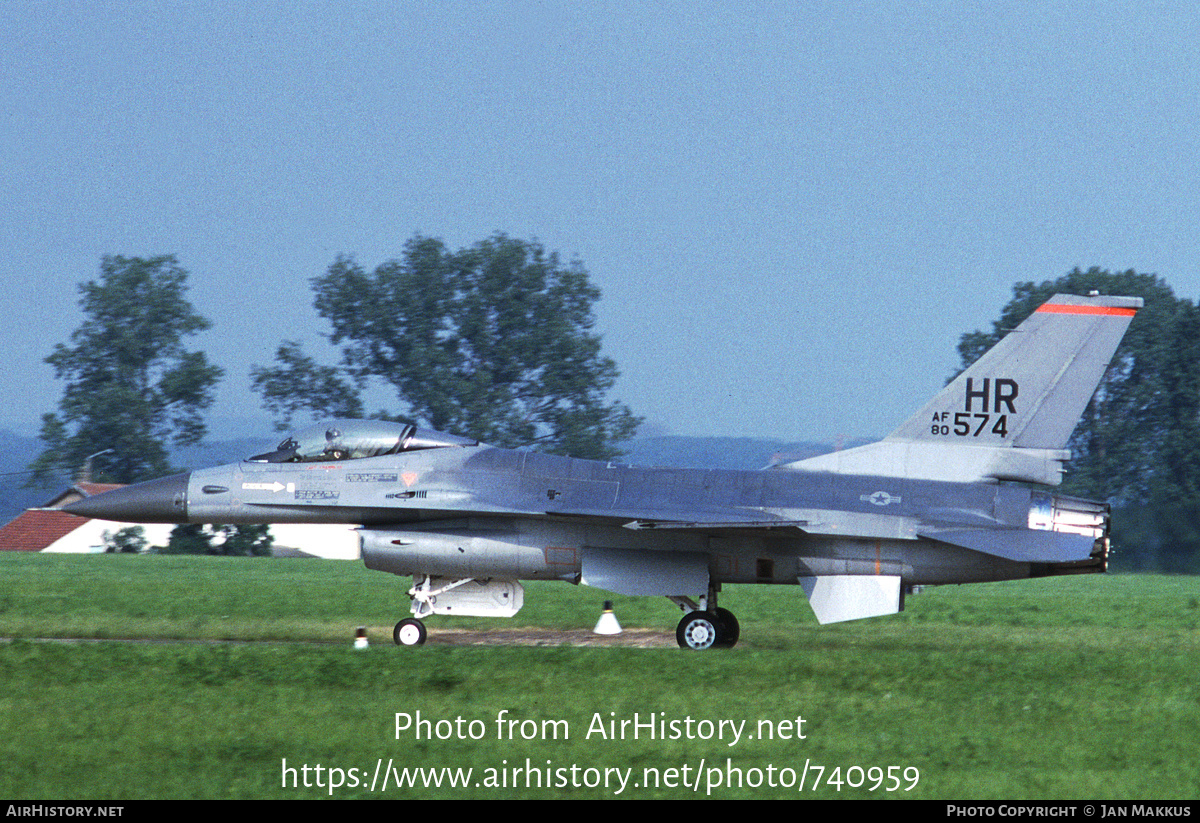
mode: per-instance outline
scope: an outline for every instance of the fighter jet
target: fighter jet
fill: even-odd
[[[1068,440],[1141,302],[1141,298],[1058,295],[1048,301],[883,441],[756,471],[647,468],[501,448],[421,427],[370,420],[337,420],[290,435],[272,451],[232,464],[193,471],[105,492],[64,507],[72,514],[121,521],[183,523],[343,523],[357,526],[366,567],[413,579],[410,616],[394,625],[397,645],[422,645],[427,637],[425,619],[436,614],[512,616],[523,606],[522,580],[559,580],[628,595],[665,595],[685,612],[675,632],[680,647],[697,650],[735,645],[740,623],[717,599],[725,584],[773,583],[799,586],[821,624],[898,613],[911,586],[991,581],[1105,571],[1109,550],[1109,506],[1052,493],[1047,487],[1060,483]]]

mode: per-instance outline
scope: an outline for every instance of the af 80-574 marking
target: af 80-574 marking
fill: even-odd
[[[934,412],[930,433],[936,436],[978,437],[985,432],[1004,438],[1009,434],[1009,415],[1017,413],[1015,402],[1019,394],[1019,384],[1015,379],[983,377],[978,385],[975,378],[969,376],[966,380],[963,397],[964,410],[955,412],[947,411]]]

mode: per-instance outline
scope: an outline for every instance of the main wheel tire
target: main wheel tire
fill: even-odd
[[[427,629],[423,622],[414,618],[405,618],[394,625],[393,638],[396,645],[407,646],[423,645],[427,637]]]
[[[740,636],[740,625],[734,614],[725,608],[716,608],[714,613],[718,623],[718,636],[715,645],[721,648],[731,648],[736,644]]]
[[[719,633],[717,619],[707,612],[701,611],[694,611],[684,616],[678,625],[676,630],[677,642],[681,648],[698,651],[710,648],[716,644]]]

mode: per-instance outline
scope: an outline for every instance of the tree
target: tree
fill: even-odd
[[[533,445],[545,451],[601,459],[615,457],[640,422],[625,405],[604,399],[619,374],[612,360],[601,355],[592,308],[599,295],[580,262],[565,264],[535,241],[522,241],[499,234],[453,253],[439,240],[416,235],[406,243],[401,259],[385,262],[369,274],[350,257],[340,255],[324,275],[312,280],[315,308],[332,325],[331,342],[342,346],[342,362],[358,387],[375,378],[390,383],[404,412],[390,416],[507,447]],[[255,368],[255,385],[268,407],[288,415],[304,407],[318,414],[333,410],[329,401],[347,398],[351,383],[314,366],[290,344],[284,344],[273,368]]]
[[[107,530],[103,532],[104,549],[105,553],[142,553],[146,551],[148,544],[144,532],[144,527],[139,525],[126,527],[112,533]]]
[[[180,524],[171,531],[167,546],[162,548],[162,553],[175,554],[241,556],[270,556],[274,538],[270,533],[268,525],[241,524],[229,525]],[[214,544],[214,537],[222,535],[222,542]]]
[[[276,417],[276,429],[283,430],[290,428],[294,416],[305,409],[321,418],[362,418],[363,407],[355,385],[341,377],[337,368],[319,365],[303,353],[299,343],[294,341],[283,341],[277,349],[274,368],[252,366],[251,371],[252,388],[263,395],[265,407]]]
[[[175,526],[170,533],[167,545],[160,550],[165,554],[213,554],[211,534],[204,524],[186,523]]]
[[[183,445],[198,443],[206,432],[201,413],[210,405],[222,370],[208,363],[204,353],[186,351],[182,340],[209,327],[210,323],[196,312],[186,298],[187,273],[171,255],[146,259],[104,256],[99,279],[80,284],[80,304],[86,320],[71,336],[71,347],[59,343],[46,361],[54,367],[57,378],[68,381],[57,414],[44,414],[41,438],[47,448],[32,465],[35,481],[44,481],[57,471],[69,471],[82,465],[88,456],[107,448],[113,451],[99,463],[103,480],[130,483],[170,473],[164,439]]]
[[[976,331],[962,335],[958,347],[964,369],[1055,293],[1087,294],[1094,290],[1102,294],[1141,296],[1145,300],[1070,440],[1071,457],[1062,489],[1068,493],[1112,502],[1116,510],[1113,542],[1118,546],[1117,562],[1123,567],[1200,571],[1200,484],[1200,310],[1188,300],[1178,298],[1161,277],[1128,271],[1114,274],[1093,267],[1085,272],[1077,269],[1053,281],[1016,283],[1011,298],[990,332]]]
[[[239,524],[214,526],[214,530],[224,535],[224,541],[214,549],[214,553],[230,556],[270,556],[274,538],[270,533],[268,525]]]

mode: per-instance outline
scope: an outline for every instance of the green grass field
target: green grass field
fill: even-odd
[[[742,640],[735,649],[696,654],[673,648],[651,648],[438,644],[439,629],[507,627],[591,628],[603,599],[614,599],[621,624],[671,634],[680,613],[663,598],[620,598],[568,584],[526,585],[526,608],[512,621],[432,618],[429,646],[400,649],[390,643],[390,626],[407,611],[406,582],[350,562],[151,556],[0,555],[0,635],[14,639],[0,645],[0,796],[16,799],[459,797],[728,797],[1147,800],[1200,798],[1200,579],[1152,576],[1090,576],[932,589],[911,598],[900,616],[818,627],[797,587],[729,587],[721,599],[742,621]],[[356,626],[368,626],[373,645],[357,652],[350,641]],[[156,639],[161,642],[47,642],[45,638]],[[397,731],[396,714],[425,722]]]

